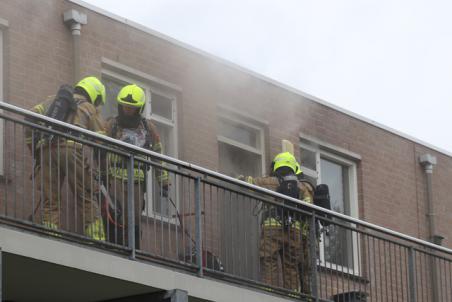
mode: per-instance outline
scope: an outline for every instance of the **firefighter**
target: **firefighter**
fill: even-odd
[[[118,111],[118,116],[111,118],[107,121],[106,131],[108,136],[158,153],[162,153],[162,146],[156,126],[148,119],[141,117],[146,103],[145,93],[142,88],[134,84],[124,86],[117,95]],[[108,165],[109,195],[116,207],[123,205],[122,217],[118,217],[104,211],[104,219],[109,241],[119,244],[126,244],[123,238],[127,238],[128,233],[127,226],[127,199],[128,193],[127,164],[126,159],[112,153],[107,156]],[[146,191],[146,179],[150,166],[146,167],[145,164],[135,161],[134,172],[134,197],[135,239],[136,247],[139,248],[140,238],[140,228],[139,228],[141,213],[144,209],[144,194]],[[153,191],[161,193],[153,196],[163,195],[167,195],[168,185],[168,172],[162,169],[153,169],[153,178],[158,181],[152,185]]]
[[[299,213],[289,211],[273,205],[265,205],[263,209],[261,237],[259,251],[261,267],[261,278],[264,283],[277,287],[281,287],[298,292],[301,284],[301,293],[308,295],[312,292],[310,279],[311,271],[311,261],[309,253],[309,220]],[[287,151],[276,155],[271,166],[272,176],[255,178],[251,183],[309,203],[313,203],[313,191],[312,187],[298,181],[297,176],[300,172],[299,165],[293,155]],[[299,204],[287,203],[293,207],[299,207]],[[282,271],[278,269],[278,262],[281,263]]]
[[[92,164],[92,149],[73,140],[46,134],[39,134],[27,127],[26,132],[26,142],[33,154],[35,165],[32,177],[39,201],[34,210],[34,215],[41,218],[43,225],[52,229],[60,229],[62,225],[62,217],[61,212],[63,208],[61,189],[67,176],[67,188],[72,191],[76,204],[67,207],[74,210],[76,223],[81,220],[84,234],[95,240],[105,240],[103,226],[99,207],[94,188],[96,182],[92,176],[96,173]],[[105,121],[101,118],[98,108],[105,103],[106,94],[104,85],[95,77],[90,76],[82,79],[73,89],[68,85],[61,86],[56,96],[50,97],[45,101],[33,107],[31,111],[44,115],[50,116],[54,118],[100,134],[105,134]]]

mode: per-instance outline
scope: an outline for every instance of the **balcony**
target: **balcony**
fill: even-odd
[[[320,208],[186,162],[155,153],[32,113],[9,104],[0,103],[4,162],[0,184],[0,246],[2,250],[2,299],[11,301],[171,301],[265,301],[452,301],[452,250],[417,239],[356,219]],[[296,237],[290,235],[293,225],[286,228],[287,239],[276,258],[261,253],[263,216],[272,212],[302,222]],[[301,245],[302,256],[298,255],[297,269],[302,277],[298,291],[293,291],[289,274],[270,273],[265,283],[262,274],[264,264],[274,267],[276,272],[281,271],[284,263],[295,254],[285,249],[295,244]],[[274,240],[277,235],[270,234],[265,240]]]

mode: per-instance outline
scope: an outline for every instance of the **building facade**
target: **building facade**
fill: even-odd
[[[107,88],[107,103],[101,112],[107,118],[116,114],[115,95],[125,83],[135,83],[144,88],[148,101],[144,114],[155,123],[161,135],[165,154],[233,177],[241,175],[261,176],[269,173],[269,165],[274,155],[280,152],[282,138],[291,141],[306,177],[315,183],[327,183],[330,187],[333,210],[414,237],[430,241],[428,207],[429,193],[425,166],[420,161],[421,155],[430,154],[436,158],[433,168],[431,188],[436,235],[444,237],[443,246],[452,248],[452,186],[448,185],[452,180],[452,154],[342,109],[292,88],[245,69],[78,0],[64,0],[22,1],[5,0],[0,2],[0,100],[26,109],[55,92],[62,83],[75,83],[74,73],[80,76],[94,75],[102,79]],[[87,16],[87,24],[81,24],[78,53],[74,47],[74,39],[70,26],[63,21],[63,13],[72,9]],[[353,267],[352,250],[359,248],[351,242],[341,248],[343,255],[333,255],[320,251],[320,262],[334,263],[339,266]],[[5,183],[11,170],[4,148],[11,134],[2,129],[0,154],[4,155],[0,167],[0,174]],[[328,250],[342,242],[353,239],[338,234],[322,241],[320,248]],[[151,212],[170,217],[173,213],[170,205],[161,202],[148,205]],[[214,237],[207,240],[222,241]]]

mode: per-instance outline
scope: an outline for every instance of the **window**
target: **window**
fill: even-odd
[[[219,158],[219,171],[234,178],[240,175],[256,177],[265,174],[264,129],[265,122],[261,122],[230,109],[220,106],[220,114],[217,121],[217,134]],[[259,257],[254,256],[258,255],[259,237],[259,232],[256,226],[260,224],[260,215],[256,215],[252,208],[256,209],[259,204],[257,200],[251,201],[241,194],[230,194],[225,191],[224,196],[230,195],[230,199],[218,202],[219,210],[227,219],[219,219],[219,237],[224,243],[220,244],[219,255],[229,255],[221,257],[225,271],[246,271],[247,276],[253,278],[258,278],[259,270]],[[238,237],[237,229],[230,226],[239,226],[247,231]],[[242,261],[236,261],[247,254],[246,266]],[[230,245],[234,245],[234,252],[230,250]]]
[[[3,88],[3,33],[1,23],[2,25],[1,18],[0,20],[0,101],[4,101]],[[0,155],[4,154],[3,145],[3,136],[4,120],[0,118]],[[2,156],[0,160],[0,175],[3,175],[4,169],[4,167],[3,156]],[[1,108],[0,111],[1,113]]]
[[[342,154],[334,150],[332,146],[325,148],[320,143],[315,143],[302,139],[300,146],[300,161],[304,175],[312,184],[326,184],[329,186],[332,210],[350,216],[357,217],[357,194],[356,163],[350,159],[350,154]],[[341,270],[352,273],[359,273],[354,269],[358,267],[357,256],[358,250],[358,246],[357,234],[331,224],[322,235],[320,247],[320,263],[328,267]]]
[[[102,76],[102,82],[106,89],[106,95],[107,97],[106,104],[101,108],[102,116],[106,119],[117,116],[118,113],[116,97],[123,86],[127,85],[128,83],[127,81],[108,76]]]
[[[149,117],[157,128],[159,133],[163,149],[163,154],[173,157],[177,157],[176,124],[175,97],[170,96],[151,88],[149,91],[148,107],[145,111],[146,116]],[[154,193],[154,198],[151,199],[155,201],[152,205],[152,212],[161,214],[162,216],[171,217],[176,213],[176,209],[173,207],[177,205],[172,204],[171,200],[177,201],[176,192],[170,192],[170,197],[165,197],[161,196],[159,188],[156,188],[154,183],[154,187],[150,190]],[[170,183],[175,184],[176,179],[174,174],[170,174]]]
[[[264,175],[265,169],[265,162],[263,142],[263,129],[250,123],[234,118],[224,116],[220,116],[218,123],[218,134],[217,138],[219,143],[219,165],[220,172],[233,177],[238,177],[239,175],[256,177]]]
[[[117,107],[116,96],[122,87],[129,84],[134,83],[141,87],[145,91],[146,97],[146,105],[143,114],[144,117],[151,119],[159,133],[162,145],[162,149],[163,154],[173,157],[177,157],[176,97],[170,93],[158,89],[152,86],[152,83],[144,83],[135,79],[110,71],[103,70],[102,80],[106,88],[107,98],[106,104],[102,109],[102,114],[105,118],[117,116]],[[167,217],[172,217],[176,210],[168,198],[177,201],[176,192],[171,192],[169,197],[162,196],[160,188],[153,179],[156,177],[148,177],[147,192],[153,197],[146,199],[150,201],[145,212],[147,215],[156,214]],[[170,182],[174,184],[174,175],[170,175]],[[154,172],[152,168],[149,172],[151,176]]]

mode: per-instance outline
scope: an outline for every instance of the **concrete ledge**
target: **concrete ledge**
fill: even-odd
[[[206,278],[202,278],[153,264],[136,261],[86,247],[56,239],[48,238],[3,226],[0,226],[0,246],[3,251],[9,253],[84,271],[160,289],[169,290],[176,288],[186,290],[190,297],[213,301],[260,302],[280,302],[289,300],[250,289]]]

